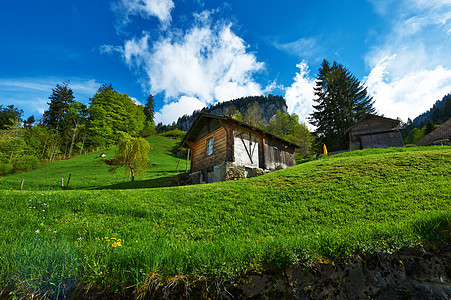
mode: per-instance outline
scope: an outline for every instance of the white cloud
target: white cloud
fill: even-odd
[[[451,70],[438,65],[435,69],[425,70],[420,70],[408,73],[401,77],[392,80],[388,71],[393,60],[396,60],[396,55],[383,60],[377,65],[372,70],[366,79],[366,83],[369,91],[375,100],[375,105],[378,112],[393,118],[399,117],[406,122],[408,117],[413,118],[431,108],[435,101],[440,99],[446,94],[451,92]]]
[[[310,72],[307,64],[304,60],[296,66],[299,68],[299,72],[295,75],[293,84],[290,87],[286,88],[285,97],[287,104],[289,113],[296,113],[300,117],[300,121],[303,122],[308,123],[307,117],[313,110],[313,104],[315,80],[314,78],[310,77]]]
[[[206,11],[194,15],[194,25],[185,32],[170,28],[165,31],[160,32],[160,38],[156,40],[152,39],[148,33],[144,32],[140,38],[133,38],[125,41],[123,47],[117,46],[104,46],[100,49],[105,53],[119,52],[128,66],[139,73],[144,73],[146,77],[145,88],[155,95],[164,94],[165,102],[169,103],[184,96],[191,99],[196,98],[204,106],[220,101],[225,101],[244,96],[264,94],[262,88],[253,78],[256,73],[264,69],[264,64],[257,61],[256,56],[248,51],[248,45],[231,30],[232,24],[221,22],[212,22],[211,15],[215,12]],[[184,111],[180,114],[191,113],[194,108],[189,111]],[[176,108],[180,106],[170,106],[172,110]]]
[[[199,110],[205,107],[205,104],[197,98],[193,97],[182,96],[178,101],[174,102],[164,105],[160,111],[155,113],[155,123],[157,124],[161,122],[164,124],[169,124],[175,121],[180,117],[186,114],[191,114],[195,110]]]
[[[287,43],[274,42],[273,44],[277,49],[285,51],[300,58],[308,58],[315,61],[319,61],[324,55],[324,51],[322,47],[318,43],[317,39],[313,38],[301,38],[293,42]]]
[[[263,64],[257,61],[256,57],[251,53],[247,53],[247,47],[242,39],[235,35],[231,30],[231,24],[220,24],[212,25],[209,20],[203,20],[184,34],[172,33],[167,37],[160,39],[151,46],[149,44],[149,37],[146,33],[139,39],[126,40],[122,53],[126,63],[133,68],[143,69],[148,78],[148,86],[153,94],[164,93],[167,101],[184,95],[196,97],[205,103],[212,103],[216,100],[225,101],[231,97],[246,96],[250,94],[261,94],[261,86],[252,80],[252,75],[263,68]]]
[[[157,17],[163,25],[168,25],[171,20],[171,12],[174,7],[174,4],[172,0],[120,0],[114,4],[113,8],[117,13],[123,17],[122,23],[125,24],[129,22],[130,16],[140,16],[143,18],[148,19],[152,17]]]
[[[451,0],[406,0],[404,1],[391,1],[380,3],[374,2],[377,11],[382,14],[390,10],[392,13],[389,17],[392,24],[391,31],[383,37],[381,45],[376,45],[365,57],[366,62],[371,70],[366,79],[369,92],[374,96],[375,104],[379,112],[390,117],[400,117],[405,121],[408,117],[413,118],[417,116],[430,108],[436,100],[440,99],[446,94],[451,92],[451,62],[449,54],[451,47]]]
[[[130,95],[131,100],[137,105],[138,105],[144,106],[145,105],[138,100],[136,99],[138,98],[132,97]]]

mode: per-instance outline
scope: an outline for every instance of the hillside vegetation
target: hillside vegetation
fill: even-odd
[[[280,269],[294,263],[308,264],[319,259],[345,257],[353,253],[372,252],[392,252],[405,247],[423,244],[425,240],[441,240],[440,230],[449,229],[451,213],[450,165],[451,151],[449,147],[410,148],[359,151],[321,159],[255,178],[197,186],[161,187],[170,184],[177,160],[168,150],[175,141],[165,137],[152,137],[149,142],[154,149],[149,155],[154,166],[135,182],[136,187],[156,187],[133,190],[122,172],[112,175],[98,157],[101,152],[70,160],[52,163],[29,173],[1,178],[0,191],[0,290],[11,291],[16,295],[34,294],[54,297],[74,290],[87,291],[134,292],[138,295],[154,284],[171,282],[174,275],[185,275],[188,282],[206,275],[214,283],[237,278],[247,272],[266,269]],[[61,177],[69,173],[74,177],[67,191],[58,186]],[[25,178],[24,191],[17,191],[20,178]],[[159,157],[152,157],[152,152],[157,153],[157,144],[162,145]]]

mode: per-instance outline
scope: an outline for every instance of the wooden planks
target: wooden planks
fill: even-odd
[[[202,170],[212,171],[214,166],[221,163],[226,161],[227,151],[227,134],[225,129],[222,127],[196,141],[188,143],[192,151],[192,167],[191,172],[194,172]],[[206,143],[210,138],[214,138],[213,145],[213,155],[207,155],[206,150],[207,150]]]

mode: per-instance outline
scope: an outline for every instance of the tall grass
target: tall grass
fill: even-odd
[[[181,274],[194,278],[204,276],[217,280],[233,279],[250,270],[283,268],[297,262],[306,264],[321,258],[345,257],[353,253],[378,252],[392,252],[409,246],[420,245],[426,239],[441,241],[441,230],[449,228],[451,213],[451,191],[449,187],[451,152],[450,148],[424,148],[405,152],[385,151],[321,159],[259,177],[237,181],[193,186],[144,189],[114,189],[92,190],[62,190],[32,191],[0,190],[0,286],[23,295],[30,292],[53,297],[67,293],[74,286],[79,289],[138,290],[143,284]],[[58,262],[52,270],[44,262]],[[121,238],[121,246],[112,245]]]

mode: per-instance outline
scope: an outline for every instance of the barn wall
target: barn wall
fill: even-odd
[[[295,156],[295,150],[293,146],[286,146],[277,140],[270,137],[266,137],[264,141],[264,169],[275,169],[284,168],[296,165]]]
[[[222,127],[211,133],[206,135],[200,139],[194,142],[189,143],[192,153],[191,163],[192,167],[191,172],[201,171],[205,170],[207,172],[213,172],[214,166],[226,161],[227,151],[227,141],[226,130]],[[207,140],[212,137],[214,138],[213,149],[213,154],[208,156],[206,152],[206,146]]]
[[[241,164],[247,167],[252,168],[259,168],[259,159],[260,147],[259,143],[260,139],[258,133],[243,129],[244,128],[237,128],[233,131],[234,159],[235,164]]]
[[[380,148],[397,147],[401,147],[404,145],[400,131],[391,131],[393,132],[388,132],[376,134],[366,135],[361,136],[361,143],[363,148]]]

